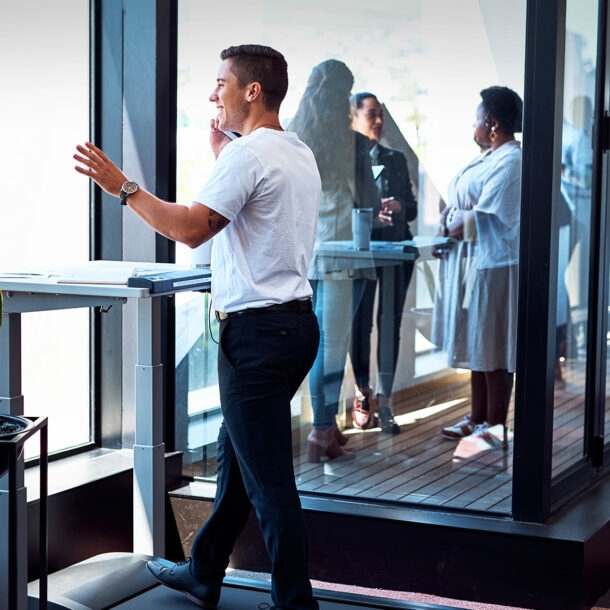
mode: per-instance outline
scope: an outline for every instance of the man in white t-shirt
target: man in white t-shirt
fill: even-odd
[[[220,325],[218,372],[223,421],[218,440],[218,475],[214,512],[196,535],[189,560],[175,564],[149,562],[148,567],[158,581],[185,594],[200,607],[216,609],[231,550],[254,506],[272,563],[272,599],[276,607],[288,610],[317,610],[308,576],[307,538],[293,472],[290,401],[315,360],[319,341],[319,328],[311,306],[311,288],[306,277],[315,239],[321,183],[313,153],[291,132],[282,131],[278,110],[288,88],[287,68],[284,56],[267,46],[243,45],[223,50],[216,86],[209,99],[219,108],[209,139],[217,160],[208,181],[190,207],[163,201],[133,183],[92,143],[77,146],[77,170],[128,205],[152,228],[169,238],[195,247],[214,237],[212,252],[212,299]],[[223,131],[237,132],[243,136],[231,141]]]

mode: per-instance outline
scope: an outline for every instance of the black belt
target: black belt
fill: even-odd
[[[219,322],[235,316],[252,315],[256,315],[261,313],[274,312],[308,313],[312,312],[312,302],[310,298],[306,300],[295,300],[279,304],[275,304],[264,307],[254,308],[250,308],[233,312],[222,312],[216,311],[215,314],[216,318]]]

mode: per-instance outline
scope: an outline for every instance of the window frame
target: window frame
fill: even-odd
[[[164,200],[175,201],[176,183],[175,143],[177,58],[177,0],[156,0],[152,2],[133,0],[116,3],[91,0],[91,139],[133,179]],[[105,312],[92,311],[92,395],[94,406],[95,444],[103,448],[116,449],[132,446],[134,439],[135,406],[132,400],[134,385],[134,366],[129,357],[131,347],[124,328],[130,322],[128,305]],[[174,262],[175,245],[146,226],[112,196],[91,184],[91,259]],[[162,297],[161,327],[164,368],[163,379],[166,429],[173,429],[173,409],[166,407],[174,404],[174,306],[172,297]],[[166,431],[169,450],[174,435]]]

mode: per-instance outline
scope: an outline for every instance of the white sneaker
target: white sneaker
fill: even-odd
[[[490,426],[486,421],[485,423],[477,425],[472,435],[473,441],[475,441],[481,450],[504,448],[507,448],[508,444],[508,434],[505,434],[505,427],[501,424]]]
[[[468,415],[455,424],[442,429],[442,435],[446,438],[452,440],[458,440],[472,434],[476,427],[472,424],[470,415]]]

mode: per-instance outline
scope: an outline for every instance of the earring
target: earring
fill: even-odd
[[[498,136],[495,130],[496,129],[494,125],[493,127],[492,125],[490,134],[489,136],[491,141],[494,143]]]

